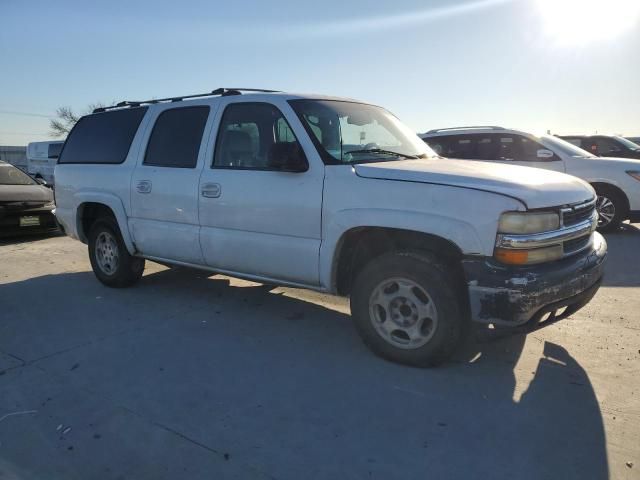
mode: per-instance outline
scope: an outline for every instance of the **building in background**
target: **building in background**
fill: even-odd
[[[11,164],[19,168],[25,172],[27,172],[27,167],[26,146],[0,146],[0,160]]]

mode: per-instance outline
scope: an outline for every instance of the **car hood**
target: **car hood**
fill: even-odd
[[[31,202],[46,203],[53,202],[53,194],[50,189],[40,185],[0,185],[0,203],[15,202]]]
[[[437,159],[403,160],[388,162],[358,164],[354,166],[356,174],[361,177],[366,178],[428,183],[480,190],[505,195],[520,200],[530,209],[560,206],[582,202],[592,199],[595,195],[591,186],[578,178],[561,173],[542,169],[477,161],[435,158]]]

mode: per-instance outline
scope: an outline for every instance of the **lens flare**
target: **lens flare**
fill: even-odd
[[[607,41],[628,32],[638,25],[640,18],[640,0],[537,0],[537,6],[543,20],[546,35],[556,44],[562,46],[580,46],[596,42]]]

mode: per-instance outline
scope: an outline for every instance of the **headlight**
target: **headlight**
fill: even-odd
[[[554,245],[554,246],[532,249],[519,249],[497,248],[495,249],[494,254],[495,258],[502,263],[512,265],[530,265],[548,262],[557,260],[563,257],[563,247],[560,245]]]
[[[631,176],[635,179],[639,181],[640,181],[640,171],[627,171],[626,173]]]
[[[498,230],[499,233],[515,234],[526,234],[539,233],[558,229],[560,225],[559,214],[551,212],[508,212],[502,214],[499,221]]]

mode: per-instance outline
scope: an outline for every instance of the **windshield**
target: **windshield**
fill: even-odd
[[[552,135],[544,135],[540,137],[543,143],[552,149],[556,148],[556,149],[560,150],[563,154],[575,157],[594,157],[596,156],[587,151],[567,141]]]
[[[36,185],[37,183],[30,177],[15,167],[11,165],[0,165],[0,185]]]
[[[409,158],[423,158],[437,156],[434,152],[412,131],[386,110],[376,106],[344,101],[294,100],[289,102],[302,122],[326,164],[350,164],[370,162],[391,161]]]
[[[617,136],[612,137],[616,139],[616,140],[627,148],[631,150],[640,150],[640,145],[637,144],[623,137]]]

